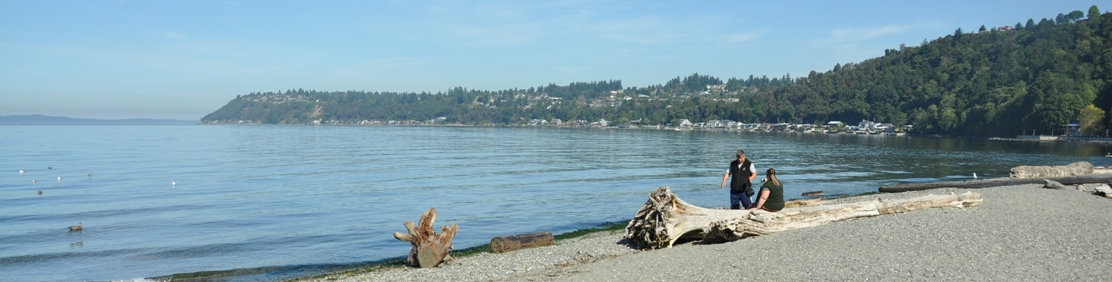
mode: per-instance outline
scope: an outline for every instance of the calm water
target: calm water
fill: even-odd
[[[1083,159],[1107,167],[1112,147],[1103,144],[998,142],[958,139],[631,130],[302,126],[190,126],[0,126],[0,271],[4,278],[24,281],[129,279],[191,272],[277,266],[249,279],[279,279],[321,271],[314,266],[361,263],[406,255],[410,244],[393,239],[392,232],[404,231],[403,222],[416,219],[431,206],[440,211],[436,226],[457,222],[461,228],[454,241],[458,249],[484,244],[495,236],[542,231],[558,233],[629,219],[657,186],[669,186],[688,202],[705,207],[728,207],[727,191],[718,187],[724,170],[738,148],[744,148],[760,171],[773,166],[779,171],[788,198],[796,198],[804,191],[823,190],[832,195],[875,191],[878,186],[897,183],[968,179],[973,172],[986,177],[1006,177],[1009,167],[1027,164],[1065,164]],[[69,232],[65,227],[83,222],[84,232]]]

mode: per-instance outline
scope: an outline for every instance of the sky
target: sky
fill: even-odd
[[[545,85],[620,79],[625,87],[643,87],[696,73],[722,78],[805,76],[812,71],[825,72],[837,65],[883,56],[884,50],[917,45],[961,30],[967,32],[1048,18],[1097,5],[1103,13],[1112,7],[1112,0],[902,1],[573,1],[258,1],[68,0],[48,1],[0,0],[0,115],[38,114],[99,119],[143,118],[197,120],[242,94],[301,88],[325,91],[444,92],[453,87],[484,90],[523,89]]]

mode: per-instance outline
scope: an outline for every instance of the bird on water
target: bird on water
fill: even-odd
[[[79,231],[83,230],[82,223],[80,223],[77,225],[70,226],[68,227],[70,231]]]

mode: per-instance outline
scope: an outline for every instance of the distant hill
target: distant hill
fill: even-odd
[[[1029,19],[1009,25],[966,31],[960,29],[914,47],[905,45],[886,50],[881,57],[837,65],[825,72],[813,71],[803,77],[756,77],[723,79],[697,74],[646,87],[623,87],[620,80],[574,83],[495,91],[458,88],[439,93],[405,93],[292,89],[282,92],[251,93],[239,96],[200,120],[205,123],[326,124],[361,124],[435,122],[452,124],[505,125],[538,124],[557,120],[577,123],[591,121],[653,125],[684,121],[704,122],[727,120],[747,123],[774,122],[824,124],[831,120],[855,123],[862,120],[913,126],[913,133],[959,136],[1012,136],[1029,132],[1061,133],[1064,125],[1078,123],[1085,134],[1106,134],[1106,128],[1112,129],[1112,38],[1112,14],[1102,14],[1094,4],[1087,14],[1080,10],[1058,14],[1056,18]]]
[[[0,125],[183,125],[198,124],[197,121],[176,120],[164,119],[87,119],[66,117],[39,115],[10,115],[8,116],[0,116]]]

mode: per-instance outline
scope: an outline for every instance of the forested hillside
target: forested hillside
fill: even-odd
[[[857,63],[840,64],[825,72],[812,72],[804,77],[755,77],[722,79],[700,74],[674,78],[666,83],[641,87],[624,87],[619,79],[495,91],[455,88],[442,93],[346,92],[326,92],[302,89],[241,95],[201,120],[205,122],[312,123],[357,123],[368,120],[440,120],[446,123],[486,125],[524,124],[534,120],[607,120],[620,123],[638,121],[643,124],[666,124],[682,118],[694,121],[725,120],[748,122],[823,123],[834,120],[855,122],[863,119],[900,125],[911,124],[917,133],[969,136],[1010,136],[1034,130],[1047,133],[1073,121],[1080,121],[1084,131],[1103,134],[1108,125],[1112,104],[1112,16],[1092,6],[1087,13],[1076,11],[1060,14],[1053,19],[1027,20],[1012,26],[985,28],[970,32],[961,30],[914,46],[900,46],[885,51],[884,56]]]

